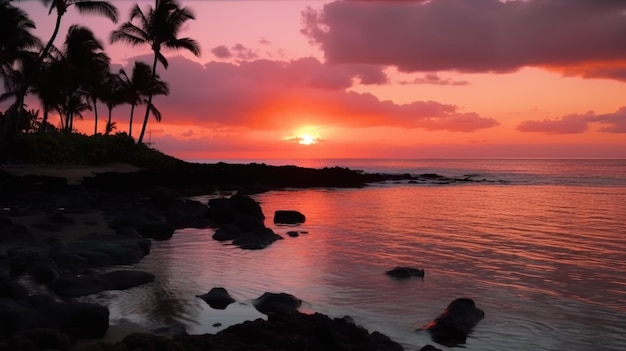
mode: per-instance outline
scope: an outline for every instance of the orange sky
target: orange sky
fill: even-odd
[[[148,122],[150,141],[161,151],[189,160],[362,157],[366,158],[511,157],[626,157],[626,3],[617,1],[549,0],[508,1],[486,0],[473,1],[459,0],[405,1],[184,1],[180,3],[192,9],[196,15],[180,35],[197,39],[203,52],[199,58],[169,52],[170,68],[157,71],[170,85],[171,95],[155,97],[155,103],[163,113],[162,123]],[[108,43],[109,32],[117,27],[108,20],[89,16],[79,16],[72,7],[64,18],[58,46],[71,23],[88,25],[104,43],[115,65],[129,70],[135,60],[151,62],[150,50]],[[46,39],[53,29],[54,19],[38,1],[18,3],[37,21],[37,34]],[[127,131],[129,108],[122,106],[113,111],[118,131]],[[88,112],[78,128],[86,133],[93,133],[93,116]],[[121,20],[126,22],[132,1],[114,1],[120,10]],[[307,146],[297,142],[305,134],[316,142]],[[144,109],[140,107],[135,116],[142,119]],[[104,127],[106,114],[101,114],[100,126]],[[152,1],[139,1],[143,9]],[[132,127],[136,137],[140,125]]]

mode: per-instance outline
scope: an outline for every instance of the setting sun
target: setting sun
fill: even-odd
[[[309,145],[317,143],[317,138],[314,137],[308,134],[304,134],[300,136],[299,137],[298,143],[304,145]]]

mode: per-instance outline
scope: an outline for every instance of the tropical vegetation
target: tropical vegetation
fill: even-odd
[[[154,95],[169,95],[169,87],[157,73],[157,62],[167,69],[168,62],[162,51],[167,50],[187,50],[196,55],[200,55],[200,49],[196,41],[190,38],[179,38],[179,32],[186,21],[195,19],[192,11],[186,7],[181,7],[176,0],[155,0],[154,5],[142,10],[136,3],[132,8],[128,21],[121,24],[110,36],[110,43],[123,42],[132,46],[149,45],[155,55],[151,65],[140,61],[135,62],[129,76],[124,69],[113,70],[102,41],[87,26],[71,25],[67,33],[59,33],[64,16],[70,8],[75,8],[79,13],[103,16],[116,23],[118,19],[118,11],[111,1],[81,0],[40,0],[49,10],[49,14],[56,15],[55,26],[50,37],[43,41],[34,35],[35,24],[25,11],[20,8],[17,1],[0,0],[0,78],[2,82],[0,100],[7,108],[0,112],[0,163],[9,157],[33,159],[35,153],[42,152],[42,160],[59,161],[79,160],[77,156],[53,157],[47,152],[59,142],[84,139],[69,136],[78,133],[75,126],[75,120],[84,118],[88,114],[94,117],[94,136],[106,137],[121,125],[113,113],[116,107],[125,104],[130,106],[128,133],[119,133],[110,136],[112,140],[125,144],[134,143],[132,136],[133,116],[137,106],[145,106],[145,113],[137,144],[143,143],[149,116],[153,115],[158,122],[163,116],[153,102]],[[99,114],[98,108],[100,104],[106,106],[107,114],[103,136],[99,132]],[[54,46],[57,37],[65,38],[61,47]],[[37,106],[27,106],[35,100],[26,96],[35,97]],[[70,150],[81,145],[73,141]],[[94,141],[99,147],[108,143]]]

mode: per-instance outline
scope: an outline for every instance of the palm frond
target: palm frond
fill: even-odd
[[[168,49],[174,50],[178,50],[185,49],[191,52],[196,56],[200,56],[200,48],[198,43],[194,39],[188,38],[181,38],[179,39],[175,39],[164,42],[164,46]]]
[[[112,22],[117,23],[118,19],[118,12],[117,8],[108,1],[77,0],[74,4],[80,13],[100,15],[109,18]]]
[[[157,59],[163,65],[165,69],[167,69],[169,64],[165,56],[159,51],[157,52],[155,52]]]
[[[120,28],[114,31],[110,35],[110,43],[121,42],[125,42],[135,46],[149,43],[150,39],[149,35],[145,31],[140,28],[129,22],[121,24]]]
[[[132,8],[131,9],[130,17],[130,21],[133,21],[135,19],[139,19],[142,28],[147,28],[148,26],[148,20],[141,9],[138,4],[134,4]]]
[[[160,111],[155,107],[153,103],[150,103],[147,107],[152,114],[158,122],[161,122],[162,116]]]

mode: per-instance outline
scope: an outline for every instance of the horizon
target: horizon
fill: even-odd
[[[171,66],[166,70],[160,65],[156,72],[170,85],[171,95],[155,97],[155,103],[164,115],[161,124],[150,118],[145,136],[158,150],[181,159],[622,159],[626,159],[626,48],[619,44],[626,34],[626,4],[550,0],[508,1],[486,0],[467,8],[461,0],[407,1],[305,1],[287,2],[265,1],[185,1],[179,2],[194,11],[196,19],[185,24],[179,36],[197,39],[203,52],[199,58],[185,52],[164,52]],[[82,23],[94,31],[112,60],[112,72],[122,68],[131,72],[134,60],[152,61],[150,48],[108,43],[109,33],[128,20],[129,8],[135,1],[115,2],[120,14],[118,25],[97,16],[79,16],[73,7],[67,11],[55,45],[61,47],[69,25]],[[40,2],[17,2],[38,25],[34,33],[45,41],[54,26],[55,17]],[[130,107],[121,105],[112,111],[117,132],[127,132]],[[84,120],[75,122],[80,133],[93,134],[93,113],[87,111]],[[136,110],[133,132],[136,139],[144,111],[143,105]],[[103,132],[106,108],[99,104],[100,119]],[[143,10],[153,1],[136,1]],[[29,95],[28,106],[37,102]],[[375,30],[380,25],[388,29],[383,32]],[[406,26],[416,30],[403,31]]]

